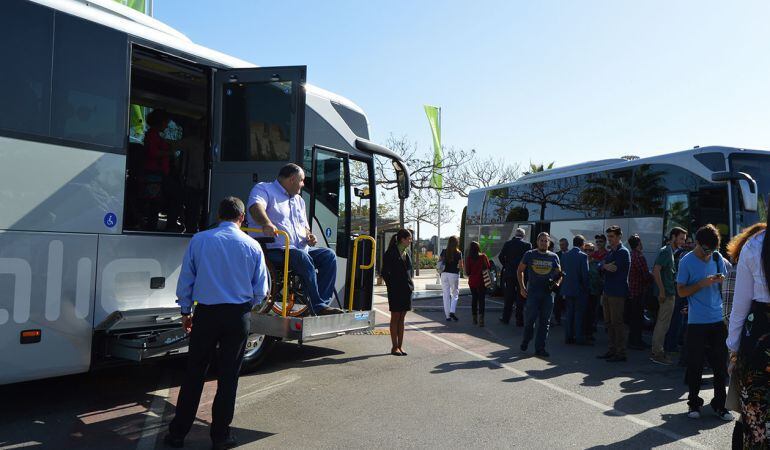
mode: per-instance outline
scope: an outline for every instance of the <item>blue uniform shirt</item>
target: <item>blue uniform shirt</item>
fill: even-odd
[[[228,221],[222,221],[217,228],[197,233],[193,237],[184,256],[176,292],[182,313],[190,313],[194,301],[204,305],[225,304],[238,304],[250,302],[254,305],[263,301],[269,291],[269,278],[263,252],[257,242],[239,229],[235,223]]]

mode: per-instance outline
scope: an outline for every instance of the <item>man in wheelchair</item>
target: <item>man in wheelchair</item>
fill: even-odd
[[[277,179],[271,183],[265,182],[256,184],[251,190],[248,200],[248,219],[249,227],[262,228],[264,236],[276,236],[276,230],[283,230],[289,235],[290,255],[289,266],[300,278],[313,314],[319,315],[338,314],[343,310],[329,306],[334,294],[337,266],[335,253],[331,249],[314,247],[318,239],[311,233],[305,210],[305,202],[300,194],[304,184],[305,175],[303,169],[295,164],[289,163],[280,169]],[[283,239],[278,239],[274,242],[267,244],[267,258],[279,267],[283,267],[284,245]]]

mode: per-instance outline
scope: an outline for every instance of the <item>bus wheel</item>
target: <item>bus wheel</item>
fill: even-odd
[[[250,334],[247,339],[245,352],[241,370],[242,373],[247,373],[256,370],[262,363],[274,346],[278,338],[259,334]]]

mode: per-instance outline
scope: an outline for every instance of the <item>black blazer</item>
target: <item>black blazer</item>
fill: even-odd
[[[414,286],[411,274],[413,266],[408,252],[405,258],[401,258],[397,246],[392,246],[387,250],[383,256],[383,264],[380,272],[387,286],[388,296],[389,300],[400,300],[406,297],[410,298],[414,290]]]
[[[511,278],[516,279],[518,267],[525,253],[533,248],[532,247],[531,243],[525,241],[521,238],[515,237],[505,243],[499,255],[499,259],[503,266],[503,273],[505,278]]]

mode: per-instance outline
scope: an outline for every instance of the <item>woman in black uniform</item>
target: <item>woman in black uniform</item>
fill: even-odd
[[[411,310],[411,302],[414,286],[411,275],[412,269],[412,262],[408,251],[412,241],[411,233],[405,229],[400,229],[392,238],[388,248],[383,256],[383,264],[381,270],[381,274],[387,286],[388,303],[391,314],[390,329],[392,344],[391,355],[402,356],[408,355],[402,350],[404,331],[404,323],[406,312]]]

